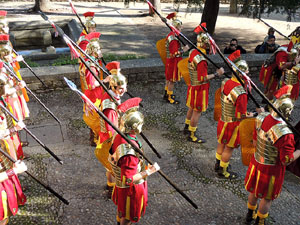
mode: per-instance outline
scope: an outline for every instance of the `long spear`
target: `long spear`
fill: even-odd
[[[126,142],[130,144],[134,150],[142,156],[146,161],[152,165],[153,165],[153,162],[145,156],[145,155],[140,148],[139,148],[122,132],[105,116],[103,112],[102,112],[91,102],[89,98],[79,91],[75,84],[71,81],[64,77],[64,78],[70,89],[77,93],[80,97],[90,105],[98,114],[100,116],[119,134],[122,138],[126,140]],[[174,187],[176,191],[180,194],[196,209],[199,207],[181,190],[161,171],[163,170],[159,170],[158,172],[170,185]]]
[[[267,26],[274,29],[276,32],[288,40],[290,40],[290,38],[285,35],[273,27],[262,19],[258,17],[256,18],[258,19],[262,22]]]
[[[57,30],[60,36],[63,37],[64,40],[71,49],[75,49],[69,46],[71,45],[67,43],[69,42],[74,46],[87,58],[95,64],[98,68],[102,70],[105,75],[107,76],[111,75],[101,66],[100,66],[98,62],[91,57],[83,50],[69,37],[65,34],[61,28],[48,18],[49,17],[42,12],[40,10],[39,12],[41,16],[44,20],[49,22],[55,30]],[[96,76],[94,76],[95,74],[89,70],[97,81],[100,83],[100,79]],[[126,94],[132,98],[134,97],[132,94],[127,91]],[[140,106],[143,107],[142,103],[140,103]],[[66,38],[67,40],[67,41],[65,40]],[[80,60],[82,61],[81,58]],[[84,63],[83,64],[86,66]],[[103,87],[102,84],[101,86]]]
[[[295,133],[300,137],[300,133],[282,114],[270,101],[260,90],[252,80],[247,76],[245,76],[245,74],[243,71],[239,70],[239,68],[235,66],[235,69],[245,77],[247,78],[247,82],[249,82],[254,89],[267,103],[285,122],[292,130]],[[235,75],[236,73],[232,67],[235,64],[231,62],[230,61],[227,57],[227,60],[224,55],[222,53],[217,45],[208,32],[206,28],[200,25],[212,41],[212,42],[215,46],[218,53],[224,61],[226,65],[230,68]],[[240,76],[236,75],[237,78]],[[247,93],[250,94],[250,93],[251,92]]]
[[[115,103],[117,105],[119,105],[118,101],[115,99],[104,84],[98,77],[94,72],[83,58],[76,50],[73,46],[71,42],[73,41],[63,32],[61,28],[53,23],[56,28],[58,32],[63,38],[66,43],[70,48],[73,53],[78,57],[85,66],[91,73],[96,80],[98,81],[101,86]],[[157,156],[159,158],[161,158],[161,156],[155,148],[143,133],[141,132],[140,134],[142,137],[152,150]],[[41,13],[41,15],[44,19],[49,21],[48,17],[43,13]],[[81,49],[79,46],[78,49]]]
[[[37,100],[50,115],[58,122],[60,129],[63,142],[64,140],[61,124],[60,120],[53,114],[39,98],[26,86],[28,85],[25,85],[25,89]],[[21,82],[21,81],[11,68],[4,62],[1,59],[0,62],[2,61],[4,66],[9,73],[19,82]]]
[[[27,171],[24,172],[28,175],[34,180],[41,185],[51,193],[64,203],[64,204],[69,205],[69,202],[59,194],[55,191],[49,186],[44,183],[38,179],[30,173]],[[11,162],[16,163],[16,160],[14,159],[6,152],[1,148],[0,149],[0,153],[1,153],[11,161]]]
[[[85,25],[84,24],[76,11],[74,6],[71,0],[69,0],[70,5],[73,12],[77,17],[79,20],[82,26],[86,33],[87,35],[88,33],[88,31]]]
[[[196,45],[189,40],[189,39],[173,26],[169,24],[168,23],[166,19],[167,18],[162,17],[159,12],[155,9],[151,2],[150,2],[147,0],[146,0],[148,4],[153,10],[169,28],[172,31],[179,37],[181,37],[186,41],[195,49],[207,60],[218,69],[221,68],[213,62],[210,58],[199,49],[198,49]],[[230,66],[231,70],[238,80],[242,85],[244,84],[240,77],[234,71]],[[251,94],[250,91],[248,94],[251,99],[258,108],[260,107],[258,103]],[[225,74],[225,76],[229,77],[229,76]],[[183,44],[183,42],[180,38],[179,41],[180,39]]]
[[[54,153],[43,143],[25,126],[24,129],[28,134],[42,146],[45,150],[61,164],[63,164],[63,161]],[[19,121],[6,107],[1,104],[0,105],[1,109],[2,109],[7,113],[8,113],[10,117],[16,121],[18,123]]]
[[[32,69],[26,62],[22,56],[22,61],[26,66],[32,73],[42,84],[45,88],[48,88],[46,85],[37,75]],[[20,55],[13,49],[13,52],[18,56]]]
[[[72,0],[69,0],[70,5],[73,12],[77,17],[79,20],[87,35],[89,33],[85,25],[84,24],[76,11],[76,10],[72,2]],[[101,57],[101,61],[105,64],[103,65],[106,65],[106,63],[103,57]]]

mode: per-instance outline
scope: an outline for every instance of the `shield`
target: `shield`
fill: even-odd
[[[183,77],[184,80],[187,85],[191,84],[190,83],[190,77],[188,67],[188,58],[187,58],[180,60],[177,65],[178,67],[178,72],[180,77]]]
[[[167,54],[166,49],[165,43],[166,45],[166,39],[164,38],[156,42],[156,47],[159,54],[163,63],[164,63],[165,66],[166,64],[166,58]]]
[[[108,160],[109,155],[109,151],[112,145],[113,140],[112,136],[111,138],[109,138],[102,143],[98,143],[96,148],[94,152],[96,157],[101,164],[109,171],[112,171],[111,165]]]
[[[216,90],[215,94],[215,98],[214,113],[214,120],[217,121],[221,118],[222,111],[221,102],[221,88],[220,88]]]
[[[253,144],[253,134],[255,127],[255,118],[249,118],[242,120],[242,121],[239,126],[239,132],[241,149],[242,157],[242,161],[245,166],[248,166],[253,155],[255,151],[255,148]]]

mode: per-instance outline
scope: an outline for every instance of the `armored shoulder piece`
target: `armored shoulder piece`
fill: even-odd
[[[103,99],[101,106],[101,110],[104,111],[104,110],[109,108],[115,110],[117,110],[117,106],[115,102],[110,99],[105,99],[104,101]]]

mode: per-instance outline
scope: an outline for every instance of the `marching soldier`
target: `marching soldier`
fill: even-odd
[[[245,189],[249,192],[248,201],[248,212],[246,218],[246,223],[249,224],[255,220],[255,224],[266,224],[265,220],[268,216],[272,201],[278,197],[281,191],[284,178],[285,171],[288,164],[297,159],[300,155],[300,151],[299,149],[295,151],[295,146],[294,135],[287,125],[279,116],[276,112],[271,109],[270,112],[265,112],[258,115],[254,131],[254,145],[257,147],[249,165],[245,179]],[[291,85],[287,85],[278,90],[275,94],[276,99],[274,105],[283,115],[284,117],[288,118],[293,110],[293,102],[289,97],[291,89]],[[259,206],[257,211],[257,205],[258,199],[261,199]]]
[[[145,161],[118,133],[114,140],[109,157],[113,171],[116,180],[116,184],[114,189],[112,198],[117,207],[117,218],[118,224],[127,225],[138,222],[143,214],[145,213],[148,197],[146,178],[159,170],[159,166],[155,163],[154,165],[149,165],[147,170],[146,168]],[[141,147],[141,144],[138,140],[136,134],[140,133],[142,129],[144,118],[141,112],[131,109],[122,116],[121,122],[124,127],[124,133],[136,146]]]
[[[210,86],[209,81],[217,76],[221,76],[224,72],[224,68],[217,69],[214,74],[207,74],[207,62],[205,58],[195,49],[190,51],[189,56],[188,66],[190,78],[190,84],[188,87],[186,104],[189,109],[188,110],[185,122],[184,133],[189,135],[188,140],[192,142],[199,143],[205,143],[206,141],[202,139],[195,135],[198,123],[201,113],[206,111],[208,105],[209,87]],[[206,55],[206,50],[210,45],[208,36],[204,33],[200,25],[194,29],[194,32],[198,34],[197,37],[197,47]]]
[[[268,99],[272,100],[274,92],[278,89],[279,83],[284,71],[287,70],[291,69],[293,66],[297,65],[300,61],[299,53],[299,49],[291,47],[293,46],[292,42],[291,42],[288,47],[281,47],[267,60],[265,62],[262,66],[259,77],[259,80],[264,84],[265,90],[266,88],[265,93],[268,98]],[[296,47],[300,47],[300,44],[299,46],[297,45]]]
[[[88,43],[86,46],[86,53],[92,58],[99,63],[100,66],[102,66],[102,63],[100,59],[103,57],[102,55],[99,37],[100,37],[101,33],[97,32],[94,32],[87,35],[86,36],[87,41],[88,39]],[[100,85],[89,70],[85,67],[83,63],[81,63],[79,67],[82,93],[86,91],[84,90],[96,91],[96,88],[100,86]],[[91,61],[92,60],[86,59],[86,61],[89,66],[92,70],[100,80],[103,80],[103,72]]]
[[[26,201],[26,198],[22,191],[22,189],[17,175],[27,170],[27,168],[24,162],[18,161],[14,164],[4,155],[0,153],[0,188],[2,197],[0,203],[0,224],[3,225],[7,224],[9,216],[17,214],[18,209],[18,205],[24,205]],[[15,133],[25,127],[24,123],[20,120],[14,127],[12,120],[8,114],[0,110],[0,146],[2,150],[10,154],[12,158],[17,160],[15,138]],[[7,81],[7,77],[0,73],[0,93],[2,100],[0,104],[4,105],[7,104],[3,101],[3,97],[9,89]],[[0,62],[0,68],[2,66]]]
[[[165,69],[165,73],[166,81],[164,99],[168,101],[169,103],[174,104],[179,104],[179,100],[176,100],[175,95],[173,95],[174,84],[178,81],[180,80],[180,78],[178,74],[178,70],[177,66],[178,62],[182,59],[182,54],[187,51],[189,47],[186,45],[185,47],[181,48],[180,42],[178,40],[174,32],[172,31],[167,35],[166,40],[166,47],[167,55]],[[172,23],[180,32],[182,28],[182,22],[178,19],[176,18],[176,14],[175,12],[168,15],[166,19],[172,19]]]
[[[234,172],[229,170],[229,161],[232,155],[234,149],[239,146],[239,125],[241,120],[247,117],[253,117],[253,113],[247,113],[247,94],[243,87],[239,82],[236,77],[233,76],[231,79],[226,78],[222,83],[221,88],[221,97],[222,113],[221,117],[218,122],[217,131],[218,147],[217,145],[216,157],[215,170],[220,178],[231,179],[236,179],[238,175]],[[249,70],[248,65],[246,61],[240,59],[240,52],[241,51],[237,50],[229,56],[229,59],[234,62],[239,69],[243,72],[247,74]],[[244,77],[237,71],[238,75],[242,78]]]
[[[83,35],[83,37],[90,33],[95,32],[96,32],[96,25],[97,25],[95,21],[94,22],[94,17],[95,13],[93,12],[87,12],[83,14],[85,17],[86,21],[85,26],[87,29],[88,34],[83,28],[83,30],[80,35],[80,39]]]
[[[14,52],[12,52],[12,59],[10,63],[12,66],[14,71],[20,80],[23,80],[19,71],[20,67],[19,62],[23,60],[23,57],[20,55],[17,56]],[[0,11],[0,34],[4,34],[8,35],[9,33],[9,27],[6,19],[7,11]],[[23,96],[27,103],[29,100],[29,96],[28,98],[27,92],[25,88],[23,88],[22,87],[21,92]],[[9,40],[8,41],[10,46],[12,50],[13,50],[13,46]]]
[[[299,95],[299,90],[300,72],[300,63],[298,63],[298,64],[294,66],[289,70],[288,69],[284,71],[284,75],[283,86],[286,85],[291,85],[293,86],[290,97],[293,101],[296,101],[298,99]],[[294,48],[299,49],[300,49],[300,44],[299,42],[298,44],[294,45]],[[297,47],[298,45],[299,47]]]
[[[109,81],[109,85],[111,89],[109,92],[116,100],[118,104],[112,100],[108,93],[105,93],[103,96],[100,107],[101,110],[108,119],[117,127],[119,127],[119,115],[118,106],[121,102],[121,98],[127,90],[127,81],[124,75],[120,74],[120,63],[115,61],[110,63],[106,66],[110,73],[112,74]],[[97,158],[104,166],[107,170],[106,174],[107,178],[107,185],[106,187],[108,191],[108,196],[112,197],[111,196],[112,191],[115,184],[115,182],[110,170],[111,170],[110,166],[107,166],[108,162],[107,159],[108,155],[102,154],[104,148],[106,147],[104,143],[108,140],[112,138],[115,132],[115,130],[106,122],[100,117],[100,130],[98,134],[99,138],[95,152]]]

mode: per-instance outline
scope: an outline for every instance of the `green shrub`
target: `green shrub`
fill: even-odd
[[[51,65],[54,66],[69,65],[74,65],[78,64],[78,59],[71,59],[71,56],[69,55],[62,55],[60,56],[58,57],[60,58],[55,59]]]
[[[39,65],[39,64],[35,62],[30,60],[31,59],[26,59],[26,63],[31,67],[38,67]],[[27,68],[27,67],[23,62],[19,62],[20,68]]]

